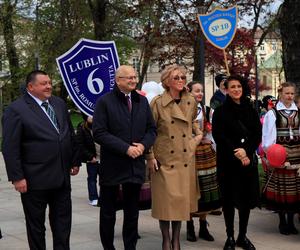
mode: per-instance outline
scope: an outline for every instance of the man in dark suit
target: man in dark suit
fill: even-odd
[[[141,186],[145,181],[145,163],[144,152],[148,150],[154,143],[156,136],[156,129],[150,108],[146,98],[138,94],[135,90],[137,83],[136,73],[132,67],[124,65],[117,69],[115,77],[116,85],[112,91],[99,98],[96,105],[93,122],[93,132],[94,140],[101,145],[100,187],[100,234],[102,245],[105,250],[113,250],[115,249],[113,244],[117,197],[119,190],[119,185],[122,184],[124,218],[123,225],[123,239],[125,250],[132,250],[136,249],[137,237],[137,228],[139,212],[138,204]]]
[[[46,249],[45,236],[45,213],[47,205],[49,206],[49,219],[53,237],[53,248],[56,250],[69,249],[69,242],[71,227],[71,198],[70,175],[76,175],[79,171],[80,159],[78,159],[78,150],[74,138],[74,132],[70,120],[66,105],[60,98],[52,96],[52,84],[48,75],[42,71],[33,71],[28,74],[26,81],[26,91],[24,95],[9,105],[4,113],[2,122],[3,126],[3,137],[2,152],[4,157],[8,178],[20,194],[26,221],[27,235],[30,249]]]

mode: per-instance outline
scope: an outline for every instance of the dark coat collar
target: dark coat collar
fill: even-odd
[[[127,103],[127,101],[124,93],[121,92],[116,83],[113,90],[113,91],[116,96],[122,101],[125,103]],[[140,94],[139,94],[134,90],[132,91],[131,92],[131,101],[136,102],[140,102]]]

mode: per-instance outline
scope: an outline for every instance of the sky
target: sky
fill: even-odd
[[[270,6],[270,9],[272,13],[276,13],[278,10],[278,9],[283,2],[285,0],[275,0],[274,2],[273,0]],[[248,23],[250,24],[246,23],[251,20],[251,16],[247,17],[243,17],[244,20],[239,20],[239,22],[238,26],[249,28],[251,28],[253,24],[254,23]],[[262,18],[261,16],[260,21],[263,22],[263,17]]]

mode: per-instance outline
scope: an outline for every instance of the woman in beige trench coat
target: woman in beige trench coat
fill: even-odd
[[[152,150],[147,156],[147,162],[151,175],[152,205],[152,216],[159,220],[161,230],[163,238],[162,250],[180,250],[179,236],[180,236],[181,221],[190,219],[190,213],[197,210],[197,201],[199,197],[199,190],[194,166],[195,162],[194,156],[196,147],[200,142],[202,138],[202,133],[197,122],[195,119],[197,115],[197,105],[194,99],[185,89],[186,81],[185,69],[177,65],[170,65],[163,70],[161,77],[162,84],[165,89],[164,93],[154,98],[151,103],[151,107],[154,119],[156,123],[158,135]],[[170,220],[172,223],[172,240],[170,240],[169,230]],[[197,135],[193,137],[193,134]]]

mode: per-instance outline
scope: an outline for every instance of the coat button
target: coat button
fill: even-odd
[[[188,165],[189,164],[184,164],[184,167],[187,167]]]
[[[172,119],[171,123],[174,124],[174,121]]]
[[[185,133],[184,135],[183,133],[182,137],[186,137]]]
[[[187,102],[188,105],[190,105],[190,102]]]
[[[174,168],[174,165],[171,165],[171,168]]]
[[[171,139],[174,139],[174,136],[171,136]]]
[[[172,150],[169,152],[172,154],[175,152]]]
[[[183,152],[187,152],[186,148],[185,150],[184,148]]]

